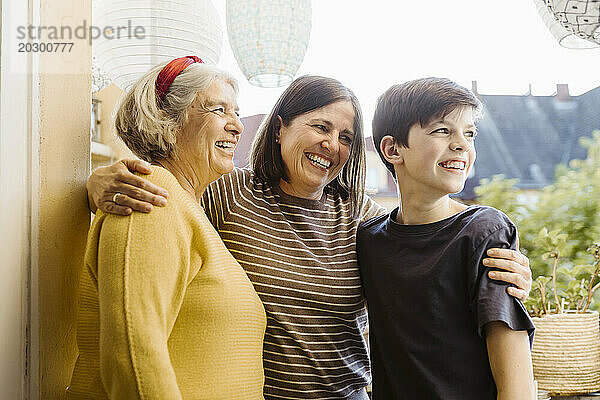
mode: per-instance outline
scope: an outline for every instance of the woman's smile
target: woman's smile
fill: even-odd
[[[354,121],[355,116],[352,104],[348,101],[340,101],[300,115],[293,119],[287,126],[282,122],[279,133],[279,141],[281,148],[281,154],[287,179],[280,181],[280,186],[286,193],[299,197],[317,199],[322,196],[324,187],[337,177],[348,160],[352,146]]]
[[[333,162],[329,157],[313,153],[306,152],[305,154],[308,159],[311,163],[313,165],[318,169],[325,171],[331,167],[333,163]]]
[[[237,143],[236,141],[231,141],[223,140],[221,141],[217,141],[215,144],[216,147],[233,156],[235,148]]]

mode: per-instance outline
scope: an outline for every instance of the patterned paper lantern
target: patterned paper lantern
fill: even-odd
[[[197,54],[206,64],[216,64],[220,58],[223,32],[216,9],[210,0],[94,0],[94,26],[103,30],[103,34],[93,41],[93,53],[97,58],[99,68],[106,73],[115,84],[126,90],[154,65],[178,57]]]
[[[92,93],[98,92],[111,83],[111,82],[107,75],[102,71],[98,65],[98,61],[94,55],[92,58]]]
[[[539,14],[547,27],[561,46],[573,49],[586,49],[600,47],[600,0],[534,0]]]
[[[227,30],[231,47],[240,68],[251,84],[262,87],[275,87],[284,86],[292,81],[304,57],[309,39],[311,27],[311,5],[310,0],[226,0],[226,16]]]

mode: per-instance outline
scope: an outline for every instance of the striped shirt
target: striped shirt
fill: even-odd
[[[259,181],[249,169],[237,169],[209,185],[202,200],[206,213],[228,248],[247,273],[264,305],[267,316],[267,327],[264,342],[263,360],[265,371],[264,399],[343,399],[370,383],[370,367],[365,341],[362,334],[366,325],[366,308],[357,264],[356,245],[356,230],[359,221],[351,217],[349,202],[338,195],[326,194],[319,200],[302,199],[285,194],[278,186]],[[386,211],[366,196],[361,213],[361,219],[366,220]]]

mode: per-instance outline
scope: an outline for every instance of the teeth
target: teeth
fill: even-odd
[[[307,152],[306,157],[313,162],[324,168],[328,168],[331,166],[332,162],[325,159],[319,156],[312,154],[308,154]]]
[[[445,168],[447,168],[463,170],[465,169],[466,163],[463,161],[449,161],[447,162],[439,163],[439,165]]]
[[[236,145],[237,144],[232,142],[226,141],[219,141],[214,144],[217,146],[217,147],[225,149],[234,149]]]

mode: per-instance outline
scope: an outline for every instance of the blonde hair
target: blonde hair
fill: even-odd
[[[238,85],[236,79],[229,73],[211,65],[196,63],[190,65],[177,76],[167,91],[163,100],[158,102],[156,92],[156,79],[167,62],[154,66],[141,78],[135,83],[124,97],[116,114],[115,123],[117,134],[134,154],[147,162],[168,158],[174,150],[178,134],[188,119],[188,109],[198,94],[208,89],[215,80],[219,79],[232,86],[237,95]]]

